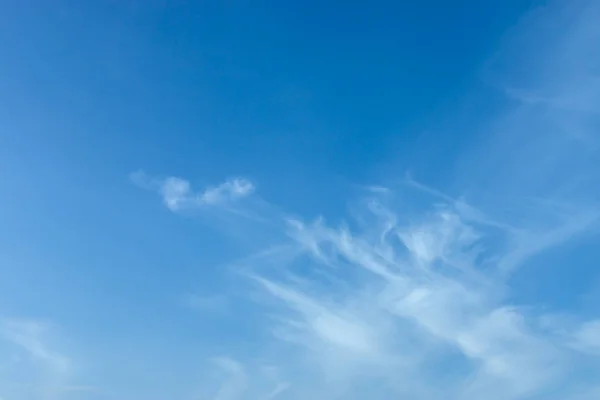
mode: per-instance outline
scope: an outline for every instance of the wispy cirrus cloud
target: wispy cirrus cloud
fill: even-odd
[[[485,253],[486,233],[460,215],[461,207],[435,202],[423,216],[412,215],[411,224],[398,224],[397,209],[381,205],[385,200],[369,195],[368,205],[378,203],[376,214],[367,207],[361,221],[370,220],[370,228],[368,232],[354,231],[346,226],[328,226],[322,218],[312,224],[290,219],[285,234],[290,242],[288,257],[277,257],[287,262],[272,264],[273,252],[263,252],[246,260],[241,271],[264,294],[254,299],[266,318],[259,322],[285,352],[272,356],[268,343],[263,350],[272,358],[268,359],[288,375],[289,388],[280,394],[281,398],[310,395],[361,399],[367,392],[376,397],[404,394],[426,399],[439,398],[463,399],[483,396],[500,399],[532,398],[550,393],[558,387],[575,387],[578,382],[567,376],[569,371],[579,368],[569,340],[594,346],[595,334],[593,321],[582,323],[570,339],[558,338],[540,322],[545,315],[511,303],[507,294],[507,283],[497,271],[501,260],[514,250],[509,246],[494,254]],[[219,393],[227,398],[245,399],[253,396],[261,379],[249,377],[240,363],[223,363],[235,378]],[[531,256],[547,248],[531,244]],[[576,349],[593,358],[592,347]],[[302,387],[308,380],[314,392]],[[504,236],[510,236],[514,230],[508,229]],[[564,242],[573,236],[563,236]],[[488,270],[488,264],[497,266]]]
[[[57,336],[57,327],[47,322],[34,319],[14,318],[5,318],[0,321],[0,347],[8,349],[8,354],[12,354],[9,364],[8,373],[2,376],[1,384],[3,392],[9,398],[36,398],[52,400],[66,398],[69,394],[98,392],[98,387],[74,384],[74,379],[77,372],[77,366],[72,357],[60,350],[56,342]]]
[[[478,133],[474,133],[472,145],[458,155],[443,190],[406,176],[396,186],[375,185],[360,195],[351,215],[342,224],[330,224],[325,216],[296,218],[261,199],[257,229],[265,221],[278,229],[275,252],[257,245],[256,254],[231,265],[248,291],[246,297],[256,314],[255,325],[268,338],[232,355],[237,361],[220,363],[232,375],[230,389],[224,387],[217,398],[237,399],[267,398],[270,392],[282,399],[320,398],[375,399],[406,397],[425,400],[486,398],[491,400],[552,399],[585,400],[596,394],[600,371],[598,316],[552,300],[554,294],[524,296],[516,282],[527,269],[536,271],[528,279],[555,274],[565,276],[585,257],[598,257],[598,251],[578,250],[579,243],[598,234],[600,213],[600,153],[596,144],[600,119],[594,102],[600,95],[597,40],[600,36],[600,5],[592,1],[556,3],[534,11],[514,31],[487,68],[495,83],[513,101]],[[205,207],[204,192],[193,193],[185,180],[169,177],[156,187],[170,210]],[[249,352],[277,367],[284,390],[266,389],[264,376],[255,373]],[[245,196],[233,196],[235,185],[225,185],[216,198],[234,201]],[[564,286],[559,294],[576,297],[582,294]],[[253,237],[252,227],[245,226],[244,236]],[[554,261],[551,256],[560,253],[565,261]]]
[[[595,358],[597,333],[595,321],[584,322],[565,337],[554,336],[555,328],[547,329],[542,322],[549,315],[510,302],[510,275],[528,259],[578,237],[597,222],[595,214],[581,209],[565,216],[563,210],[557,215],[552,207],[543,211],[554,221],[543,229],[537,224],[524,223],[517,227],[511,225],[512,221],[497,221],[475,206],[451,198],[421,184],[410,184],[411,190],[433,192],[428,210],[420,214],[411,213],[408,222],[402,222],[402,207],[395,206],[394,199],[403,189],[369,192],[363,202],[367,206],[359,212],[361,223],[369,229],[351,229],[348,224],[330,226],[323,217],[311,222],[288,218],[282,221],[281,239],[287,238],[287,244],[276,251],[262,251],[241,261],[240,275],[249,278],[263,295],[254,298],[265,317],[261,325],[286,351],[268,360],[289,374],[289,388],[279,394],[283,399],[315,394],[360,399],[363,390],[375,396],[408,395],[430,400],[442,395],[454,400],[483,396],[494,399],[519,399],[547,395],[557,388],[579,385],[567,373],[578,368],[576,351]],[[249,377],[241,363],[222,363],[236,377],[218,394],[227,398],[246,399],[258,390],[254,385],[262,379]],[[316,392],[300,389],[307,380]],[[270,353],[270,345],[265,345],[264,352]],[[448,367],[462,372],[448,372]]]
[[[26,352],[31,357],[34,362],[39,362],[53,374],[59,376],[63,376],[68,373],[71,366],[71,361],[64,355],[49,348],[44,339],[49,327],[45,324],[35,320],[7,319],[2,321],[1,328],[2,336]]]

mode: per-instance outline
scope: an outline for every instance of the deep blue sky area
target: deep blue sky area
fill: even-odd
[[[400,140],[407,147],[436,122],[437,111],[460,106],[458,98],[478,80],[478,70],[504,32],[532,5],[525,1],[399,2],[249,2],[239,1],[191,2],[58,2],[8,2],[2,16],[3,67],[2,89],[7,136],[6,150],[13,146],[33,155],[43,147],[48,157],[61,158],[55,164],[84,161],[90,171],[77,171],[72,179],[85,179],[86,173],[106,173],[109,163],[114,174],[140,166],[175,172],[194,167],[203,177],[237,174],[241,170],[259,179],[278,180],[318,184],[318,171],[323,164],[343,178],[368,178],[370,168],[391,158],[389,149]],[[262,166],[277,163],[277,171]],[[69,157],[60,157],[61,152],[70,150]],[[16,133],[25,128],[31,135]]]

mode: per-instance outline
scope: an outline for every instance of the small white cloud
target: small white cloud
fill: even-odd
[[[160,193],[167,208],[173,211],[177,211],[181,209],[189,207],[189,203],[192,199],[190,196],[190,185],[188,181],[174,177],[170,177],[165,179],[160,186]]]
[[[242,178],[234,178],[223,183],[216,187],[207,188],[200,196],[201,200],[206,204],[219,204],[228,201],[236,200],[250,195],[255,189],[254,185],[249,180]]]
[[[230,207],[235,205],[237,201],[249,196],[255,191],[255,185],[247,179],[243,178],[234,178],[227,180],[219,185],[208,187],[201,191],[197,192],[193,191],[190,182],[179,177],[152,178],[142,171],[138,171],[129,175],[134,184],[144,189],[157,191],[161,196],[166,207],[170,210],[174,212],[210,206],[215,206]]]

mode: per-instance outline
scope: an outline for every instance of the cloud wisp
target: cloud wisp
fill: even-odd
[[[43,324],[34,320],[7,319],[2,322],[2,333],[5,338],[25,351],[35,362],[40,362],[54,374],[62,376],[68,373],[70,366],[70,360],[65,356],[48,348],[43,339],[45,333],[48,328]]]
[[[199,192],[194,192],[189,182],[183,179],[175,177],[157,178],[152,178],[142,171],[138,171],[130,175],[130,179],[137,185],[143,188],[151,190],[156,190],[162,198],[164,203],[167,208],[174,212],[183,211],[200,207],[219,206],[224,207],[228,207],[240,200],[251,195],[255,189],[254,185],[251,181],[244,178],[233,178],[213,187],[208,187]]]
[[[91,386],[73,385],[73,378],[77,371],[75,361],[63,352],[58,351],[54,341],[56,334],[56,327],[45,322],[33,319],[13,318],[5,318],[0,321],[0,344],[7,346],[8,354],[12,355],[10,359],[9,372],[2,380],[4,395],[16,398],[29,398],[52,399],[63,398],[65,394],[79,392],[84,393],[97,392],[97,388]]]

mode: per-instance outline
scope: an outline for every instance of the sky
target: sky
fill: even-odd
[[[592,0],[386,1],[143,1],[3,0],[0,18],[0,400],[302,400],[306,399],[509,400],[590,400],[600,398],[600,26],[600,2]]]

